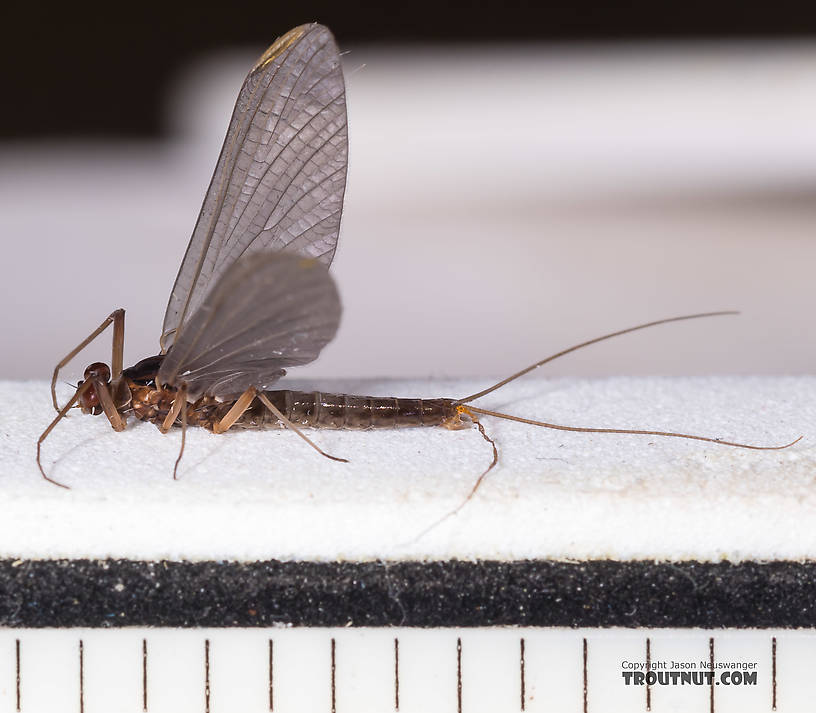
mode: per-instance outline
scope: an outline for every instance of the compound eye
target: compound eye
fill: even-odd
[[[84,412],[92,411],[100,405],[99,399],[94,386],[90,384],[88,388],[79,398],[80,405]],[[79,386],[80,386],[85,382],[80,382]]]
[[[97,362],[90,365],[85,369],[84,378],[87,379],[92,376],[100,378],[106,382],[110,380],[111,373],[109,368],[105,363]]]

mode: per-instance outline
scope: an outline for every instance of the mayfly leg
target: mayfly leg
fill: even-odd
[[[62,409],[58,411],[58,415],[54,419],[40,436],[37,442],[37,452],[36,461],[43,478],[48,481],[62,488],[69,489],[69,487],[49,477],[45,472],[41,462],[41,445],[60,420],[65,417],[69,409],[79,400],[82,395],[90,389],[93,384],[93,380],[86,380],[77,390]]]
[[[171,408],[164,420],[159,428],[161,433],[165,434],[169,431],[182,409],[187,404],[187,391],[185,386],[182,386],[177,392]]]
[[[295,433],[309,445],[326,458],[339,462],[350,462],[346,459],[330,455],[324,451],[307,437],[303,432],[287,419],[284,415],[269,399],[262,391],[258,395],[259,400],[289,429]]]
[[[92,371],[65,405],[58,410],[58,414],[40,436],[37,443],[37,464],[42,475],[47,481],[64,488],[69,489],[66,485],[58,482],[46,475],[41,463],[41,446],[46,438],[62,418],[66,417],[69,410],[93,387],[105,414],[115,431],[121,431],[125,429],[125,422],[117,410],[106,379]]]
[[[116,380],[121,375],[123,368],[124,328],[125,310],[120,308],[111,313],[92,333],[58,363],[54,370],[51,385],[52,402],[56,411],[60,412],[56,397],[56,384],[58,379],[59,371],[106,329],[109,325],[113,324],[112,354],[111,363],[112,379]]]
[[[186,441],[187,419],[187,391],[186,386],[182,386],[177,393],[171,410],[160,428],[162,433],[166,433],[172,425],[180,410],[182,420],[181,447],[174,465],[173,474],[173,479],[176,480],[177,476],[178,467],[184,452]]]
[[[171,408],[159,427],[160,433],[167,434],[181,413],[181,423],[182,429],[180,450],[174,465],[173,474],[173,479],[176,480],[177,476],[178,467],[184,452],[186,440],[187,420],[187,390],[186,385],[183,385],[177,392]]]
[[[123,431],[126,425],[125,421],[119,413],[114,403],[110,388],[106,379],[101,377],[96,373],[90,373],[88,379],[93,385],[101,406],[113,429],[118,432]]]
[[[236,401],[226,414],[217,422],[213,426],[213,432],[217,434],[225,433],[251,405],[258,393],[256,387],[249,387]]]
[[[259,392],[255,387],[249,387],[239,398],[226,414],[213,426],[213,432],[218,434],[226,432],[250,406],[256,397],[261,401],[264,405],[286,428],[290,429],[320,454],[332,460],[340,462],[349,462],[346,459],[330,455],[324,451],[311,440],[278,409],[263,392]]]

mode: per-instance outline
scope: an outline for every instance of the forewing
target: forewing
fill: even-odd
[[[187,322],[176,343],[163,360],[158,375],[160,383],[179,387],[186,384],[190,401],[205,394],[218,397],[230,397],[241,393],[251,386],[261,389],[267,388],[285,373],[283,368],[312,362],[333,337],[339,324],[341,309],[338,293],[326,266],[316,261],[285,253],[268,253],[243,257],[229,267]]]
[[[177,341],[190,316],[195,313],[218,278],[242,255],[285,250],[329,264],[334,256],[339,230],[346,177],[348,147],[345,90],[338,49],[328,28],[313,23],[295,28],[272,44],[251,71],[241,89],[217,165],[167,306],[161,342],[163,351]]]

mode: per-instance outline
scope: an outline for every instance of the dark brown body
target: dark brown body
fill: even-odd
[[[311,428],[361,430],[432,426],[455,427],[461,423],[461,414],[453,400],[447,398],[421,399],[359,396],[333,393],[275,390],[263,392],[292,424]],[[140,420],[161,424],[169,413],[177,393],[175,389],[156,387],[155,379],[162,357],[151,357],[124,371],[123,375],[131,396],[130,410]],[[219,401],[211,397],[205,396],[187,406],[186,424],[201,426],[209,430],[226,415],[235,401]],[[264,404],[256,399],[232,425],[230,429],[273,429],[285,427]],[[180,425],[182,419],[176,419],[176,425]]]
[[[115,431],[125,430],[127,415],[155,423],[164,434],[174,425],[196,425],[221,434],[233,428],[261,430],[286,427],[292,430],[323,456],[337,461],[349,462],[324,451],[299,430],[299,426],[315,428],[361,430],[432,426],[456,430],[474,425],[493,449],[493,459],[472,490],[468,500],[499,459],[495,443],[487,434],[478,417],[485,415],[561,431],[630,434],[683,438],[754,450],[777,450],[789,447],[799,440],[780,446],[760,446],[682,433],[641,429],[590,428],[548,423],[476,407],[471,403],[555,358],[597,342],[654,325],[712,315],[717,313],[683,316],[649,323],[605,335],[561,351],[526,368],[488,388],[462,398],[411,399],[283,390],[259,391],[251,385],[236,398],[220,399],[205,395],[194,401],[187,399],[191,382],[183,380],[192,370],[170,373],[175,384],[169,386],[157,383],[166,354],[147,358],[127,369],[122,369],[122,349],[124,330],[124,309],[115,311],[90,335],[56,366],[51,384],[52,401],[58,414],[37,440],[37,463],[43,477],[58,486],[68,487],[47,476],[40,459],[42,443],[57,424],[75,406],[90,414],[105,414]],[[112,323],[114,334],[112,368],[97,361],[88,367],[73,396],[61,409],[57,403],[55,387],[60,369]],[[182,429],[182,448],[174,470],[174,479],[183,451],[184,433]]]
[[[386,397],[372,397],[330,393],[277,390],[265,392],[268,397],[289,421],[297,425],[315,428],[362,430],[428,426],[439,426],[457,415],[456,408],[451,399],[410,399]],[[255,401],[230,428],[259,429],[283,427],[273,414],[261,403]],[[225,414],[231,404],[221,404],[216,411],[221,415]]]

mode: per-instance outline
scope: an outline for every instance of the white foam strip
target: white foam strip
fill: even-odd
[[[35,439],[53,417],[45,382],[0,382],[0,557],[264,560],[269,558],[333,560],[405,559],[636,558],[720,560],[806,558],[816,550],[816,378],[719,378],[613,378],[602,380],[528,380],[485,398],[480,405],[570,425],[677,430],[758,444],[781,444],[803,434],[806,439],[786,451],[759,452],[664,438],[559,432],[491,419],[484,419],[500,450],[500,463],[474,499],[455,516],[421,535],[426,528],[461,503],[490,459],[490,449],[475,430],[452,432],[439,428],[373,432],[314,432],[314,439],[330,453],[349,458],[350,464],[330,463],[287,432],[242,432],[218,436],[192,428],[177,483],[171,478],[181,434],[162,435],[152,424],[130,423],[125,433],[114,433],[103,417],[73,415],[58,426],[45,443],[43,461],[50,475],[72,487],[66,492],[42,480],[35,466]],[[319,388],[408,396],[461,396],[485,385],[477,382],[369,382],[320,383]]]

